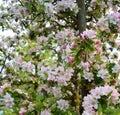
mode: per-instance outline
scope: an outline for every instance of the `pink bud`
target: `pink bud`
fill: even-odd
[[[99,51],[99,47],[95,47],[96,50]]]
[[[77,46],[77,44],[73,42],[72,41],[71,47],[76,48]]]
[[[95,43],[99,45],[101,44],[101,41],[99,40],[98,39]]]

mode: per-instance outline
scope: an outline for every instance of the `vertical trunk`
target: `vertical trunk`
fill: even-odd
[[[35,110],[34,115],[38,115],[38,112],[36,111]]]
[[[79,8],[78,17],[77,15],[78,21],[78,26],[77,24],[78,28],[80,34],[81,33],[86,29],[86,20],[85,16],[86,18],[85,4],[85,0],[76,0],[77,4]],[[85,95],[86,97],[87,94],[86,87],[84,86],[82,86],[80,93],[81,91],[81,103],[82,101]],[[80,106],[79,110],[76,110],[76,113],[77,115],[81,115],[83,111],[82,104],[80,104]]]
[[[77,16],[78,20],[78,25],[79,33],[82,33],[86,28],[86,21],[85,14],[86,16],[85,9],[85,0],[76,0],[77,4],[79,8],[78,17]]]
[[[36,63],[34,63],[35,65],[35,76],[36,74],[35,78],[36,77],[38,72],[38,68]],[[38,89],[38,84],[37,81],[34,85],[34,89],[36,92],[37,87]],[[38,111],[36,109],[34,112],[34,115],[38,115]]]

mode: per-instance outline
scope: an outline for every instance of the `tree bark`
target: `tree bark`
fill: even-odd
[[[85,4],[85,0],[76,0],[79,10],[77,17],[78,22],[77,23],[79,24],[77,24],[79,32],[79,34],[83,32],[84,30],[85,32],[86,26],[86,17]],[[81,115],[83,111],[82,104],[82,103],[84,96],[88,95],[87,94],[86,87],[82,85],[80,93],[81,93],[81,101],[79,110],[76,110],[76,115]]]
[[[86,17],[85,4],[85,0],[76,0],[77,4],[79,8],[78,17],[77,15],[78,23],[78,27],[79,33],[82,33],[86,28],[86,18],[84,17]]]

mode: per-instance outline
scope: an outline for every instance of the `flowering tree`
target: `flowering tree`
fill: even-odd
[[[0,7],[1,11],[0,14],[0,23],[2,31],[9,30],[14,33],[14,36],[1,36],[0,41],[0,94],[1,100],[0,105],[2,105],[3,115],[109,115],[116,115],[120,114],[119,83],[118,78],[120,70],[120,57],[119,52],[120,41],[118,40],[120,29],[120,18],[119,7],[120,1],[118,0],[72,0],[4,0],[2,5]]]

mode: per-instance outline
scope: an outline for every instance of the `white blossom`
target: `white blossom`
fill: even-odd
[[[41,111],[40,115],[51,115],[50,111],[48,110],[43,110],[45,111]]]
[[[57,107],[62,110],[65,111],[67,111],[65,110],[69,108],[69,104],[68,101],[61,99],[58,101],[57,102],[58,106]]]
[[[14,98],[11,97],[10,94],[6,93],[6,95],[4,97],[4,101],[6,106],[8,107],[12,107],[14,104]]]
[[[110,75],[109,74],[107,69],[102,69],[98,71],[97,77],[99,77],[103,79],[103,80],[107,80],[105,79],[109,78]]]

